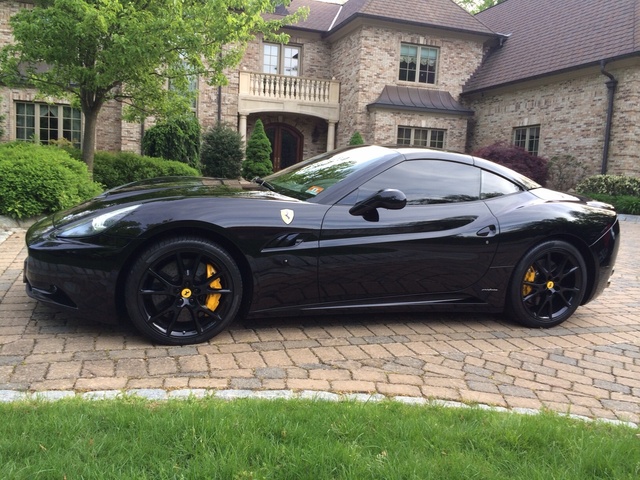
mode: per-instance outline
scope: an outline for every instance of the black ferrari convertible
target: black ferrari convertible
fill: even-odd
[[[44,218],[29,229],[27,236],[28,253],[24,277],[28,294],[33,298],[72,309],[89,318],[112,323],[126,316],[150,340],[167,344],[202,343],[216,335],[237,317],[300,314],[442,310],[500,312],[506,311],[510,318],[528,327],[552,327],[568,319],[578,307],[596,298],[609,283],[618,249],[620,227],[615,213],[609,206],[543,188],[520,174],[478,157],[410,147],[393,148],[363,145],[329,152],[253,182],[230,182],[208,178],[160,178],[117,187],[73,209]]]

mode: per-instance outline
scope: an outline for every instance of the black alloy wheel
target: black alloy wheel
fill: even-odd
[[[581,303],[585,293],[587,282],[587,272],[585,263],[579,251],[572,245],[564,241],[554,240],[539,244],[526,254],[515,269],[510,287],[508,302],[508,313],[512,314],[519,323],[531,327],[551,327],[562,323],[572,315]]]
[[[240,272],[234,261],[228,253],[216,244],[197,237],[178,237],[159,242],[144,252],[135,262],[127,279],[125,289],[125,303],[132,322],[141,333],[154,341],[165,344],[178,345],[192,344],[204,342],[215,336],[233,321],[239,309],[242,296],[242,280]]]

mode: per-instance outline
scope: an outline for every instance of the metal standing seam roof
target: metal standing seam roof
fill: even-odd
[[[502,47],[497,47],[490,52],[481,66],[465,85],[463,93],[469,93],[596,64],[603,60],[607,60],[640,54],[640,0],[507,0],[478,14],[476,18],[494,31],[508,36]]]
[[[444,91],[402,86],[385,86],[378,99],[374,102],[368,105],[368,108],[388,108],[400,110],[404,110],[461,115],[473,115],[473,111],[464,107],[453,98],[449,92]]]

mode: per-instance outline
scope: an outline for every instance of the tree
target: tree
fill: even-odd
[[[199,168],[200,159],[201,128],[197,118],[193,114],[189,114],[178,117],[170,118],[157,124],[147,130],[142,139],[142,146],[145,155],[183,162],[194,168]]]
[[[264,129],[263,123],[259,118],[256,122],[246,147],[246,159],[243,165],[243,174],[244,178],[250,180],[256,177],[263,177],[273,173],[273,165],[270,159],[272,148],[269,140]]]
[[[33,86],[46,96],[68,99],[82,110],[85,122],[82,143],[83,159],[92,170],[95,146],[97,117],[103,105],[111,99],[125,103],[125,118],[130,121],[141,120],[153,114],[158,118],[187,113],[193,95],[189,88],[194,76],[202,76],[210,85],[223,85],[226,81],[224,70],[238,64],[248,42],[261,32],[271,41],[286,42],[289,37],[279,32],[282,27],[305,17],[308,10],[301,9],[278,20],[266,20],[263,13],[274,12],[277,5],[288,5],[290,0],[34,0],[35,7],[21,10],[10,19],[14,42],[0,50],[0,80],[7,85]]]
[[[241,134],[231,127],[218,122],[216,126],[206,131],[203,136],[201,155],[201,167],[203,175],[213,177],[221,178],[236,179],[240,177],[242,172],[242,163],[244,156],[243,140]]]
[[[459,5],[468,11],[473,14],[477,13],[497,4],[501,3],[505,0],[455,0]]]
[[[349,143],[349,145],[361,145],[365,143],[359,131],[356,131],[351,137]]]

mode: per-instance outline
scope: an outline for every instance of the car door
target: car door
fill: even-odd
[[[458,292],[472,285],[482,277],[491,264],[497,246],[498,222],[480,198],[481,170],[472,165],[440,160],[413,160],[400,163],[373,178],[329,209],[323,221],[319,245],[319,295],[324,301],[355,303],[371,298],[378,302],[409,301],[427,301],[448,292]],[[357,202],[379,191],[388,188],[398,189],[407,196],[407,205],[399,210],[377,209],[377,215],[366,217],[353,215],[348,211]]]

